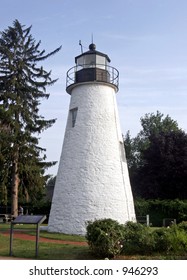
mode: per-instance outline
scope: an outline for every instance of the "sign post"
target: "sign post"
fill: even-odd
[[[12,256],[13,252],[13,248],[12,250],[13,244],[13,235],[14,225],[19,224],[35,224],[36,226],[36,257],[38,256],[39,240],[39,234],[40,230],[39,227],[42,222],[46,219],[46,216],[36,215],[20,215],[11,222],[10,237],[10,256]]]

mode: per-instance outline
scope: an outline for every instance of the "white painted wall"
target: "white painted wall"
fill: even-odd
[[[122,137],[117,110],[115,92],[114,88],[106,84],[97,83],[82,83],[73,88],[71,93],[70,110],[78,106],[78,110],[75,127],[72,127],[71,118],[71,113],[69,112],[60,162],[56,182],[53,198],[48,227],[48,231],[53,232],[61,232],[71,234],[85,234],[87,221],[104,218],[111,218],[123,223],[129,220],[135,220],[134,206],[128,173],[127,164],[121,160],[121,153],[120,144]]]

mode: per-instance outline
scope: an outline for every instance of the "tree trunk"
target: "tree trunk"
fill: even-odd
[[[18,193],[19,181],[18,167],[18,163],[19,155],[18,148],[17,148],[14,154],[12,170],[12,174],[11,191],[11,214],[15,216],[15,217],[18,216]]]

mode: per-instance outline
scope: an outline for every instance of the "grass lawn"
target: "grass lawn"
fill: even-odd
[[[39,254],[37,258],[43,260],[47,259],[52,260],[76,260],[93,259],[93,258],[90,254],[88,247],[84,246],[80,246],[68,245],[60,244],[48,243],[40,242],[39,245]],[[13,255],[14,257],[36,259],[35,254],[35,242],[33,241],[29,241],[17,239],[14,239],[13,244]],[[0,255],[3,256],[9,256],[9,237],[6,237],[1,234],[0,235]]]
[[[89,251],[88,246],[73,245],[65,244],[57,244],[53,243],[39,242],[39,253],[37,259],[46,260],[44,259],[57,260],[76,260],[93,259]],[[13,238],[13,257],[35,259],[35,245],[36,245],[35,241],[22,240]],[[3,236],[2,233],[10,229],[10,224],[0,224],[0,256],[9,256],[9,252],[10,240],[9,236]],[[40,231],[40,237],[43,237],[60,240],[79,241],[86,241],[84,237],[80,236],[64,235],[66,234],[49,233],[44,231]],[[33,225],[15,225],[13,230],[19,230],[28,234],[32,235],[36,235],[36,227]]]

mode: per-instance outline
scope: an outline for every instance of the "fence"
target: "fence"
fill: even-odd
[[[144,224],[148,226],[150,225],[149,215],[144,215],[146,216],[137,216],[136,218],[138,223]]]

